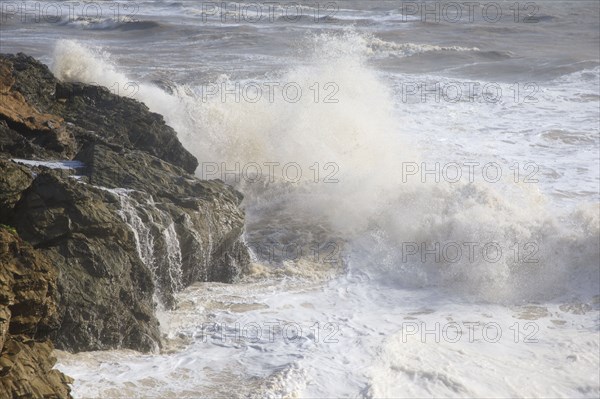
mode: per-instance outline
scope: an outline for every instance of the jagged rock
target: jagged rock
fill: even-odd
[[[52,369],[56,361],[52,354],[53,347],[48,337],[58,326],[58,315],[55,301],[57,270],[48,259],[7,229],[0,227],[0,398],[70,398],[70,384],[72,380],[57,370]]]
[[[14,80],[13,89],[23,95],[28,103],[40,110],[49,110],[56,101],[54,97],[56,84],[57,80],[46,66],[38,62],[32,57],[20,53],[16,55],[4,54],[0,54],[0,58],[13,67],[10,71],[11,76]]]
[[[248,251],[242,240],[244,216],[239,207],[242,196],[221,181],[201,181],[191,175],[198,163],[177,139],[176,133],[157,115],[135,100],[121,98],[100,87],[57,81],[47,68],[29,56],[0,55],[2,87],[10,86],[11,100],[27,106],[7,108],[0,122],[0,167],[10,172],[0,183],[2,208],[0,222],[14,225],[22,238],[32,244],[60,270],[55,294],[58,305],[58,328],[49,335],[59,348],[74,351],[125,348],[147,351],[155,349],[159,339],[158,323],[154,313],[156,295],[167,308],[173,305],[174,293],[197,281],[232,282],[249,261]],[[41,119],[45,114],[75,139],[73,155],[64,149],[59,152],[49,141],[37,140],[30,133]],[[42,165],[26,169],[7,160],[15,157],[52,160],[58,156],[80,160],[86,167],[76,172],[85,176],[70,176],[70,171],[50,170]],[[27,113],[38,115],[29,122]]]
[[[0,117],[10,129],[18,132],[34,144],[66,157],[73,157],[75,150],[75,140],[72,134],[68,132],[61,117],[39,111],[26,101],[25,97],[19,92],[14,89],[15,79],[11,74],[12,64],[5,59],[0,58]]]
[[[107,89],[99,86],[91,86],[74,83],[58,83],[56,92],[63,95],[62,99],[66,100],[61,114],[68,121],[93,132],[114,144],[131,149],[139,149],[180,167],[192,174],[198,165],[196,158],[183,148],[174,130],[165,124],[163,117],[158,114],[150,112],[146,106],[132,99],[116,96]]]
[[[184,148],[177,138],[176,132],[170,127],[166,125],[161,115],[150,112],[145,105],[132,99],[117,96],[105,88],[77,83],[61,82],[54,77],[46,66],[23,54],[15,55],[0,55],[0,60],[6,67],[0,70],[0,79],[9,82],[14,79],[13,89],[28,103],[47,113],[61,117],[73,126],[67,125],[67,130],[72,132],[80,143],[95,137],[104,142],[109,142],[124,148],[141,150],[180,167],[192,174],[198,165],[197,159]]]
[[[91,184],[111,188],[127,187],[138,192],[126,199],[135,209],[135,216],[139,217],[152,236],[153,269],[160,289],[160,296],[165,306],[172,304],[174,291],[197,281],[210,281],[231,282],[239,275],[241,267],[249,261],[247,250],[240,240],[244,224],[244,217],[238,206],[242,198],[241,194],[219,181],[201,181],[186,173],[182,169],[143,152],[123,150],[117,152],[103,145],[90,145],[83,149],[76,158],[88,165],[88,175]],[[174,266],[170,260],[164,234],[172,223],[181,254],[180,265]],[[177,281],[173,281],[173,267],[181,267],[181,272]]]
[[[50,151],[37,145],[16,131],[10,128],[4,120],[0,120],[0,153],[9,154],[15,157],[20,158],[50,159],[59,155]]]
[[[166,162],[142,151],[131,151],[99,144],[86,145],[74,158],[88,165],[88,174],[91,184],[112,188],[126,187],[130,189],[146,192],[151,195],[165,198],[180,204],[184,204],[195,198],[206,199],[221,198],[232,203],[236,208],[242,200],[241,194],[218,180],[202,181],[187,173],[182,169]]]
[[[48,171],[38,175],[15,208],[12,223],[17,229],[21,237],[35,246],[60,269],[57,297],[59,308],[59,329],[51,336],[58,348],[74,351],[104,349],[124,347],[147,351],[155,349],[159,340],[158,323],[154,315],[153,293],[154,289],[151,273],[138,257],[132,232],[118,215],[119,204],[114,195],[107,191],[60,176],[59,172]]]
[[[5,221],[11,213],[14,206],[18,201],[22,192],[29,187],[33,179],[32,175],[28,169],[24,167],[7,160],[0,159],[0,222]]]

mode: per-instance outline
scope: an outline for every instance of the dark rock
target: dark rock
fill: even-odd
[[[13,89],[21,94],[26,99],[27,103],[40,110],[49,110],[55,102],[54,95],[57,80],[46,66],[35,59],[22,53],[16,55],[0,54],[0,58],[12,66],[11,74],[14,81]]]
[[[91,184],[111,188],[126,188],[145,192],[153,196],[168,199],[181,205],[186,204],[186,199],[195,200],[199,199],[210,200],[217,198],[232,203],[233,207],[237,207],[243,198],[239,192],[217,180],[202,181],[187,173],[182,169],[141,151],[132,151],[121,149],[117,151],[105,145],[93,144],[86,146],[76,155],[75,159],[87,164],[87,173]],[[195,204],[190,206],[195,208]]]
[[[15,80],[11,72],[13,68],[12,64],[4,58],[0,58],[0,118],[8,128],[19,133],[35,145],[42,147],[63,157],[73,157],[75,150],[75,140],[72,134],[66,129],[62,118],[48,113],[43,113],[29,103],[21,93],[14,88]]]
[[[158,114],[150,112],[146,106],[132,99],[116,96],[107,89],[102,87],[84,85],[76,83],[57,83],[58,91],[62,93],[69,93],[63,107],[55,107],[65,119],[85,129],[93,131],[100,136],[109,141],[125,148],[141,150],[183,168],[186,172],[193,173],[199,164],[196,158],[183,148],[177,137],[176,132],[170,127],[166,125],[162,116]]]
[[[5,81],[20,98],[32,108],[37,109],[50,115],[55,115],[74,125],[65,127],[64,134],[73,134],[80,143],[94,136],[83,134],[81,138],[78,133],[92,132],[103,141],[125,148],[141,150],[180,167],[192,174],[198,165],[197,159],[184,148],[177,138],[176,132],[170,127],[166,125],[161,115],[150,112],[145,105],[133,99],[117,96],[105,88],[78,83],[60,82],[51,73],[46,66],[23,54],[15,55],[0,55],[0,82]],[[18,131],[23,130],[23,125],[12,121],[10,127]],[[58,127],[60,121],[50,121],[50,125]]]
[[[16,131],[10,128],[4,120],[0,120],[0,153],[9,154],[13,157],[31,159],[31,158],[40,159],[50,159],[58,155],[34,143]]]
[[[0,222],[4,222],[12,212],[14,205],[19,201],[22,192],[28,188],[33,180],[32,175],[27,168],[16,164],[8,160],[0,159]]]
[[[137,192],[121,195],[121,200],[129,202],[121,206],[130,206],[131,217],[137,217],[151,236],[153,244],[149,251],[153,254],[149,267],[154,270],[160,296],[165,305],[170,306],[173,302],[173,295],[177,288],[182,288],[196,281],[210,281],[231,282],[238,276],[242,268],[249,260],[247,249],[240,241],[244,223],[244,217],[238,206],[242,198],[241,194],[219,181],[200,181],[179,168],[143,152],[122,150],[118,153],[103,145],[88,145],[75,157],[88,165],[88,176],[91,184],[111,188],[127,187]],[[181,256],[176,265],[169,257],[168,247],[165,232],[175,236],[178,243]],[[178,281],[173,281],[173,276],[180,273]],[[173,274],[173,267],[181,270]]]
[[[159,345],[159,332],[153,299],[157,297],[167,307],[174,306],[174,293],[197,281],[232,282],[249,262],[248,250],[242,241],[244,216],[239,207],[242,195],[220,181],[201,181],[191,175],[198,163],[183,147],[174,131],[165,124],[161,116],[150,112],[144,105],[131,99],[118,97],[101,87],[57,81],[47,68],[29,56],[0,55],[0,95],[9,101],[0,107],[0,222],[15,226],[20,236],[31,244],[58,268],[59,274],[54,295],[58,304],[57,327],[48,335],[59,348],[74,351],[127,348],[150,352]],[[50,170],[43,166],[25,168],[10,161],[14,157],[40,160],[77,159],[86,166],[76,170]]]
[[[57,306],[55,302],[57,271],[50,261],[10,231],[0,227],[0,398],[71,398],[69,384],[73,381],[57,370],[53,370],[55,359],[52,355],[53,346],[48,338],[58,326]]]
[[[21,237],[34,245],[59,268],[60,274],[58,282],[59,323],[60,327],[51,337],[59,348],[72,351],[95,350],[124,347],[147,351],[155,349],[159,342],[158,322],[154,316],[153,292],[154,286],[151,273],[137,256],[136,246],[132,232],[118,215],[119,204],[111,193],[77,181],[73,179],[61,177],[59,173],[49,171],[39,175],[28,190],[24,192],[14,211],[12,223],[17,229]]]

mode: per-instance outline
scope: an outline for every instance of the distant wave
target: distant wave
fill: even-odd
[[[477,52],[482,51],[478,48],[474,47],[448,46],[441,46],[426,44],[404,43],[389,42],[374,37],[368,40],[367,46],[373,54],[393,55],[403,57],[407,57],[428,52],[440,52],[444,51],[453,52]]]
[[[66,21],[61,24],[64,26],[75,27],[84,29],[95,30],[140,30],[157,28],[161,26],[160,23],[153,21],[147,21],[135,20],[128,17],[112,18],[102,18],[80,17],[75,19]]]

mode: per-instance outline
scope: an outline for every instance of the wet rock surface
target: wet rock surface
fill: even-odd
[[[154,315],[154,285],[151,273],[137,255],[134,234],[119,216],[119,201],[109,192],[81,182],[52,171],[38,175],[14,209],[10,224],[16,228],[21,237],[39,249],[60,270],[59,287],[57,297],[60,326],[51,336],[57,347],[72,351],[126,347],[146,351],[154,349],[159,342],[158,322]]]
[[[187,286],[196,281],[232,281],[239,275],[241,267],[249,261],[246,247],[239,241],[244,225],[244,216],[238,206],[242,199],[241,194],[219,181],[200,181],[180,168],[141,151],[122,150],[117,152],[102,144],[92,144],[82,149],[76,158],[88,165],[87,175],[91,184],[117,190],[124,186],[133,191],[126,193],[118,192],[127,221],[131,223],[137,220],[139,245],[149,247],[146,256],[152,258],[147,261],[155,272],[161,299],[169,307],[172,303],[172,295],[179,287]],[[172,236],[176,236],[179,248],[170,248]],[[152,243],[144,242],[140,235],[150,235]]]
[[[46,66],[23,54],[0,56],[0,223],[14,227],[17,239],[52,272],[35,274],[48,279],[46,288],[40,283],[31,288],[52,311],[41,311],[40,304],[30,308],[41,320],[23,318],[12,312],[11,325],[27,326],[27,341],[3,334],[1,343],[13,342],[6,349],[24,356],[10,354],[5,362],[11,370],[35,373],[21,381],[5,380],[2,387],[16,397],[55,397],[67,397],[69,392],[58,390],[69,379],[50,370],[53,364],[51,339],[58,348],[76,352],[120,348],[150,351],[160,348],[160,331],[155,312],[159,302],[167,308],[174,305],[174,293],[197,281],[232,282],[249,261],[248,251],[242,240],[244,215],[240,208],[241,194],[220,181],[201,181],[192,175],[199,162],[179,143],[176,134],[159,115],[152,113],[141,103],[113,95],[105,88],[57,81]],[[1,317],[8,317],[13,282],[6,279],[0,295],[6,298]],[[20,386],[41,379],[40,388]],[[83,166],[74,169],[68,161],[80,161]],[[34,161],[18,165],[16,157]],[[1,274],[10,273],[11,269],[3,263]]]

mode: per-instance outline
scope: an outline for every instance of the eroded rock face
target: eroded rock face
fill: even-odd
[[[7,229],[0,227],[0,398],[70,398],[70,388],[68,384],[73,381],[57,370],[52,369],[56,361],[52,354],[53,347],[48,338],[58,326],[58,315],[55,301],[57,270],[48,259]]]
[[[8,128],[19,133],[34,144],[66,157],[70,157],[74,155],[76,144],[72,133],[66,129],[63,118],[50,114],[41,112],[35,107],[30,104],[20,92],[14,89],[15,79],[11,72],[12,64],[6,59],[0,59],[0,117]]]
[[[131,99],[114,95],[107,88],[76,83],[59,82],[52,74],[46,66],[23,54],[15,55],[1,55],[0,60],[0,82],[5,81],[4,87],[10,87],[8,98],[16,97],[28,107],[16,116],[27,115],[43,125],[47,122],[33,110],[50,119],[52,126],[64,126],[65,134],[72,134],[79,145],[87,141],[99,141],[109,143],[124,148],[141,150],[182,168],[192,174],[198,165],[198,161],[180,143],[174,130],[166,125],[162,116],[152,112],[143,104]],[[0,120],[5,120],[12,129],[21,132],[20,125],[11,125],[14,113],[10,109],[5,112],[0,107]],[[0,94],[3,87],[0,83]],[[47,149],[48,145],[41,145]]]
[[[161,116],[150,112],[143,104],[116,96],[99,87],[57,81],[47,68],[32,58],[21,55],[0,55],[0,82],[14,106],[0,108],[0,202],[0,222],[15,226],[19,234],[59,270],[56,290],[52,291],[57,304],[56,327],[48,334],[59,348],[74,351],[122,348],[150,351],[160,345],[159,326],[154,313],[157,299],[168,307],[174,305],[174,293],[197,281],[232,282],[249,261],[247,249],[242,240],[244,216],[239,207],[242,195],[220,181],[200,181],[188,172],[194,172],[198,162],[179,142],[174,131],[165,124]],[[27,167],[14,164],[10,158],[24,158],[40,160],[77,159],[86,166],[78,171],[50,170],[45,166]],[[50,120],[50,132],[60,129],[75,141],[64,147],[56,147],[52,142],[39,139],[43,127]]]
[[[247,250],[240,240],[244,224],[244,216],[238,206],[242,198],[238,192],[218,181],[200,181],[180,168],[141,151],[122,150],[117,152],[102,144],[87,145],[76,157],[89,166],[87,175],[91,184],[112,189],[126,187],[133,191],[118,194],[124,214],[130,225],[138,224],[134,228],[140,237],[149,236],[150,240],[138,243],[153,271],[159,288],[158,295],[166,306],[172,305],[174,292],[196,281],[233,281],[239,274],[243,265],[249,262]],[[178,248],[169,248],[172,239],[176,239]]]
[[[57,301],[59,305],[58,318],[60,326],[51,336],[58,347],[72,351],[79,351],[92,349],[133,348],[147,352],[158,347],[159,337],[158,322],[155,317],[153,300],[154,286],[151,272],[138,258],[133,233],[118,215],[120,207],[118,200],[109,192],[50,171],[37,175],[30,188],[25,191],[15,209],[10,223],[16,227],[21,237],[32,244],[59,269],[60,273]]]
[[[30,186],[33,179],[31,172],[25,167],[16,164],[8,160],[0,158],[0,220],[6,220],[12,212],[15,204],[20,200],[21,193]]]

